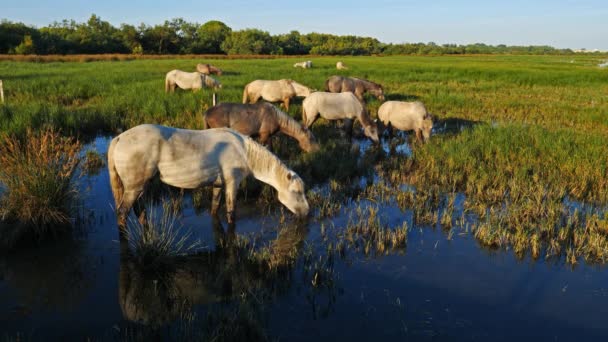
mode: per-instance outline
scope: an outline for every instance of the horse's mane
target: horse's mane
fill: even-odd
[[[372,81],[368,81],[370,80],[360,78],[352,77],[352,78],[356,80],[363,81],[364,83],[368,83],[376,87],[382,88],[383,87],[379,84]]]
[[[298,138],[303,135],[306,136],[306,132],[299,123],[291,117],[286,113],[280,110],[274,106],[272,106],[276,116],[279,126],[292,136],[299,140]]]
[[[255,177],[259,179],[258,176],[264,177],[264,175],[272,177],[273,179],[283,187],[288,186],[288,174],[292,174],[299,179],[302,186],[302,192],[304,187],[303,183],[295,173],[291,170],[276,156],[251,138],[246,136],[243,136],[247,162]]]

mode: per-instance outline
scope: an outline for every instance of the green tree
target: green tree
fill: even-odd
[[[222,22],[213,20],[207,22],[198,28],[197,33],[198,39],[195,45],[196,53],[222,53],[223,51],[221,47],[226,38],[232,33],[232,29]]]
[[[308,54],[310,49],[305,46],[301,41],[301,34],[297,31],[293,30],[288,34],[284,34],[276,36],[276,44],[281,48],[283,53],[289,55],[299,55]]]
[[[276,54],[279,50],[275,44],[271,36],[268,32],[255,29],[244,29],[246,30],[234,31],[232,32],[221,45],[221,49],[228,54]]]
[[[37,51],[35,51],[35,47],[31,36],[29,35],[25,35],[23,40],[15,49],[15,53],[18,54],[33,54]]]
[[[26,35],[35,41],[38,39],[39,33],[37,30],[22,23],[16,23],[4,20],[0,21],[0,53],[3,54],[9,53],[9,51],[14,51],[15,48],[22,43]]]

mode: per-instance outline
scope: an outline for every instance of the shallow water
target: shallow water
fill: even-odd
[[[388,255],[367,257],[348,248],[345,257],[334,256],[326,265],[332,270],[320,286],[312,286],[301,262],[273,278],[235,260],[233,255],[216,246],[218,232],[206,210],[197,215],[187,195],[183,205],[181,224],[208,248],[170,272],[163,284],[158,274],[150,276],[121,256],[115,218],[111,207],[112,197],[106,168],[97,175],[82,178],[84,222],[71,239],[52,242],[41,247],[0,257],[0,336],[38,340],[69,339],[133,339],[135,332],[149,328],[154,336],[170,339],[184,339],[177,332],[183,324],[195,328],[202,323],[191,319],[237,305],[242,294],[273,293],[253,305],[262,313],[255,316],[259,325],[272,339],[293,340],[402,340],[406,338],[436,340],[512,340],[516,338],[549,340],[589,340],[608,336],[608,326],[604,321],[608,311],[608,273],[603,266],[579,265],[573,268],[560,260],[518,260],[511,251],[491,251],[480,247],[464,227],[455,227],[453,235],[436,228],[413,226],[411,211],[403,212],[396,206],[363,201],[362,205],[379,206],[382,223],[390,227],[400,227],[405,220],[410,228],[406,247]],[[287,223],[278,224],[278,213],[260,217],[256,208],[238,208],[236,231],[239,235],[260,235],[260,245],[279,242],[276,231],[279,227],[296,237],[286,243],[297,245],[298,254],[310,253],[322,262],[327,243],[321,232],[322,224],[331,236],[344,230],[358,203],[349,203],[334,217],[295,224],[287,214]],[[184,311],[171,299],[184,298],[195,305]],[[92,145],[100,151],[106,151],[108,140],[100,137]],[[175,297],[164,292],[163,286],[182,291]],[[460,195],[455,206],[460,207],[463,200]],[[401,153],[410,153],[405,145]]]

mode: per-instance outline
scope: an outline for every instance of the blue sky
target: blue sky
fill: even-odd
[[[465,44],[479,42],[490,44],[525,45],[549,45],[560,48],[580,48],[608,50],[608,0],[519,0],[455,1],[441,0],[427,1],[393,0],[345,1],[313,0],[291,1],[246,0],[200,1],[186,0],[178,1],[164,0],[132,1],[102,0],[55,0],[51,1],[17,0],[0,0],[0,18],[38,26],[43,26],[64,19],[73,19],[80,22],[85,21],[93,13],[117,26],[121,23],[137,24],[158,24],[167,19],[181,17],[188,21],[203,23],[211,19],[221,20],[234,29],[259,28],[274,34],[297,30],[302,33],[317,32],[340,34],[351,34],[376,37],[384,42],[425,42]]]

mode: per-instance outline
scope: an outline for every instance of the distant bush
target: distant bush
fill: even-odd
[[[267,32],[254,28],[235,31],[222,22],[213,20],[203,24],[186,22],[183,18],[175,18],[153,26],[142,24],[137,27],[125,23],[117,28],[93,14],[86,23],[78,23],[73,20],[64,20],[39,29],[20,23],[15,23],[5,20],[0,23],[0,54],[12,53],[23,54],[116,54],[131,53],[135,55],[148,54],[181,54],[280,55],[301,55],[305,54],[322,55],[432,55],[455,54],[559,54],[574,53],[569,49],[558,49],[548,46],[510,46],[502,45],[493,46],[480,43],[464,45],[449,44],[439,45],[432,42],[424,43],[386,44],[375,38],[347,35],[343,36],[313,32],[304,35],[295,30],[287,34],[271,35]]]

